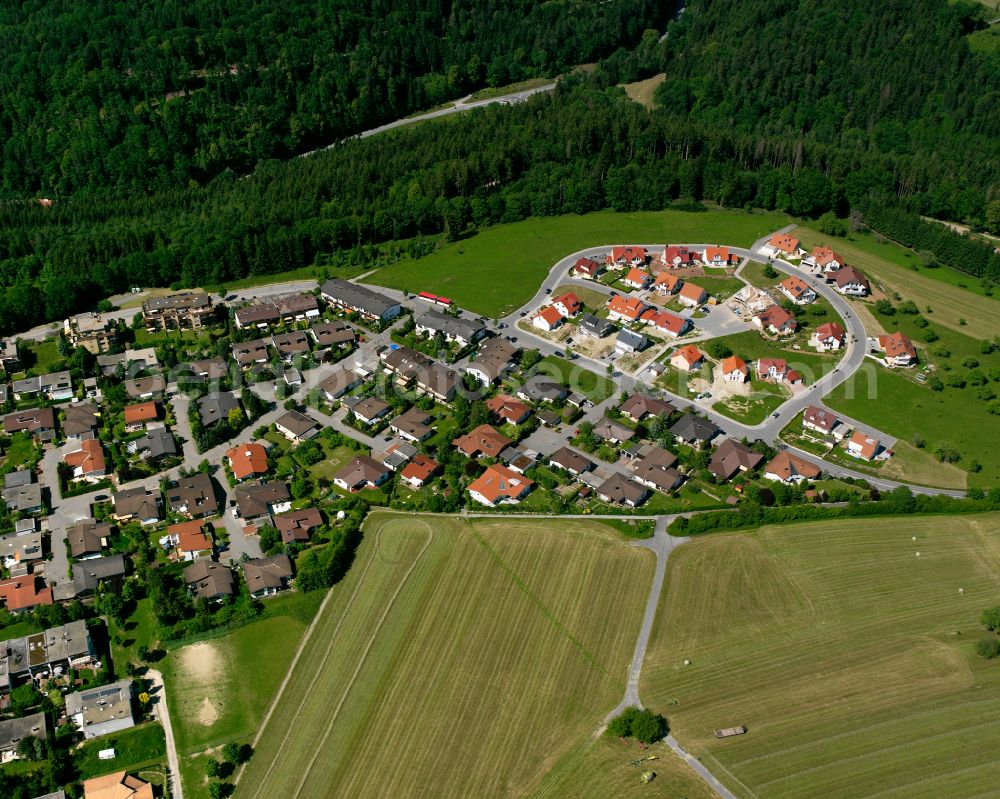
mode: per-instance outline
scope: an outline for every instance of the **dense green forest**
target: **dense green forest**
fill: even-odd
[[[985,280],[1000,281],[1000,258],[986,245],[920,221],[920,212],[1000,227],[998,82],[995,63],[969,54],[964,33],[982,24],[981,8],[935,0],[891,0],[883,5],[847,0],[834,7],[774,0],[758,4],[695,0],[661,41],[659,30],[635,31],[622,21],[611,40],[630,42],[602,59],[593,70],[563,79],[557,91],[514,107],[494,106],[335,147],[300,160],[264,160],[245,178],[238,169],[223,169],[213,179],[189,185],[188,167],[164,176],[166,187],[155,192],[107,190],[96,177],[87,191],[59,196],[50,208],[17,201],[0,207],[0,333],[20,330],[86,307],[131,285],[210,285],[315,263],[368,262],[379,244],[382,252],[419,254],[441,233],[454,238],[494,223],[599,209],[648,210],[710,202],[732,207],[779,209],[807,218],[833,211],[937,254],[939,260]],[[669,76],[659,91],[661,107],[651,112],[629,100],[614,84],[666,70]],[[586,14],[574,3],[545,3],[556,16]],[[459,32],[473,12],[453,3],[448,12]],[[631,4],[607,3],[619,12]]]
[[[484,85],[501,85],[539,75],[553,75],[572,65],[594,60],[623,44],[632,46],[645,28],[664,24],[672,4],[661,0],[547,0],[292,0],[280,4],[269,0],[97,0],[30,0],[0,6],[0,139],[3,143],[0,188],[8,195],[63,195],[93,186],[144,191],[203,181],[228,168],[246,172],[262,159],[287,157],[455,97]]]

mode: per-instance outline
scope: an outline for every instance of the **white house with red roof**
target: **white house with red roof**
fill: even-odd
[[[846,265],[845,259],[829,248],[824,246],[816,246],[807,257],[803,258],[802,265],[810,267],[819,272],[834,272]]]
[[[645,270],[637,267],[632,267],[627,274],[622,280],[623,284],[637,290],[642,290],[648,287],[652,280],[652,276]]]
[[[564,318],[570,318],[575,316],[582,310],[583,306],[581,301],[574,292],[566,292],[568,293],[552,299],[551,304],[560,314]]]
[[[775,257],[797,259],[802,258],[805,254],[804,250],[801,248],[799,239],[787,233],[775,233],[770,238],[760,249],[761,252],[767,255]]]
[[[702,287],[690,282],[685,282],[678,292],[678,299],[681,304],[690,307],[697,307],[704,303],[708,298],[708,294]]]
[[[654,281],[653,285],[653,289],[658,292],[665,294],[675,294],[683,286],[684,282],[681,278],[666,271],[661,271]]]
[[[749,379],[749,369],[747,363],[742,359],[737,356],[733,355],[722,360],[720,364],[724,381],[728,382],[741,384],[746,383]]]
[[[534,484],[532,480],[500,464],[495,464],[487,467],[486,472],[468,486],[468,491],[472,499],[481,504],[489,506],[495,506],[501,504],[515,504],[530,492]]]
[[[700,262],[700,257],[699,253],[686,247],[674,245],[670,245],[665,247],[660,257],[660,259],[667,268],[680,268],[698,265]]]
[[[597,260],[591,258],[581,257],[573,264],[570,270],[571,274],[576,277],[593,280],[598,278],[605,270],[605,265]]]
[[[731,266],[739,260],[739,257],[730,251],[729,247],[715,246],[708,246],[701,254],[705,265],[718,268]]]
[[[613,247],[607,258],[607,264],[609,268],[622,269],[629,267],[636,267],[645,265],[648,258],[648,253],[644,247],[631,245]]]
[[[679,348],[671,355],[670,360],[671,365],[680,371],[691,371],[700,368],[704,362],[704,355],[695,345],[691,344]]]
[[[817,327],[810,338],[809,344],[821,352],[838,350],[845,346],[847,338],[846,331],[839,323],[833,322],[828,322]]]
[[[783,359],[771,358],[762,358],[757,361],[756,370],[758,379],[776,382],[783,381],[788,370],[787,361]]]
[[[541,309],[535,316],[532,321],[533,326],[542,330],[551,331],[559,327],[563,322],[563,315],[554,306],[550,305]]]
[[[685,333],[692,325],[689,320],[665,310],[650,308],[641,315],[640,321],[667,335],[675,338]]]
[[[636,297],[616,295],[607,302],[608,318],[612,321],[637,321],[641,316],[649,307]]]
[[[779,335],[793,334],[799,325],[793,316],[778,305],[773,305],[753,316],[751,320],[752,324],[760,330]]]
[[[878,455],[881,448],[879,439],[871,436],[858,429],[847,442],[847,453],[853,457],[866,461],[873,461]]]
[[[779,284],[779,288],[782,293],[796,305],[806,305],[815,301],[816,297],[816,293],[807,283],[797,276],[790,276],[784,280]]]
[[[890,366],[909,367],[917,363],[917,353],[911,340],[901,332],[897,331],[889,335],[881,335],[877,337],[878,345],[882,352],[886,361]]]

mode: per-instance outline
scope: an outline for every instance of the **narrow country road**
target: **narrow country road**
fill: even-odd
[[[154,699],[153,707],[154,715],[162,724],[165,735],[168,765],[167,779],[169,783],[171,799],[184,799],[179,770],[179,761],[175,743],[166,695],[166,690],[162,675],[159,671],[150,669],[147,673],[152,683],[150,692]]]

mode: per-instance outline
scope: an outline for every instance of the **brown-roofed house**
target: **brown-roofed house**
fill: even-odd
[[[632,469],[635,480],[645,486],[664,492],[672,490],[678,486],[683,481],[683,477],[675,467],[678,459],[674,454],[658,446],[654,446],[651,451],[633,464]]]
[[[72,557],[77,560],[81,560],[101,556],[103,549],[108,546],[108,541],[111,535],[111,525],[105,522],[98,522],[93,519],[81,519],[66,530],[66,539],[69,544]]]
[[[234,594],[234,581],[232,573],[228,567],[206,558],[197,560],[183,570],[184,582],[197,599],[205,599],[209,601],[219,601]]]
[[[730,439],[726,439],[719,446],[713,454],[708,466],[709,470],[722,480],[729,480],[739,472],[751,471],[759,467],[764,458],[762,454],[756,452],[743,443]]]
[[[275,427],[287,439],[294,442],[300,442],[308,440],[316,436],[320,431],[319,423],[307,414],[294,410],[289,410],[275,421]]]
[[[815,479],[820,476],[821,470],[810,462],[787,451],[781,451],[764,468],[764,478],[772,480],[789,483]]]
[[[228,450],[226,456],[234,477],[238,480],[245,480],[264,475],[268,472],[267,452],[263,446],[255,443],[239,444]]]
[[[415,406],[390,421],[389,428],[402,437],[413,442],[420,442],[425,440],[433,434],[433,430],[428,424],[432,418],[428,413]]]
[[[4,417],[4,432],[8,434],[25,431],[41,437],[51,434],[55,428],[55,415],[51,407],[19,410]]]
[[[286,554],[280,554],[269,557],[249,560],[244,562],[242,566],[248,590],[253,597],[258,598],[275,594],[289,587],[293,576],[292,562]]]
[[[605,502],[626,505],[630,507],[636,507],[642,504],[649,494],[648,488],[632,479],[616,472],[604,481],[597,489],[598,497]]]
[[[217,514],[219,510],[212,481],[208,475],[200,472],[186,477],[180,477],[174,486],[167,488],[167,501],[171,511],[193,518],[200,518]]]
[[[366,488],[376,488],[391,478],[392,472],[388,467],[367,455],[358,455],[333,477],[333,482],[342,489],[353,492]]]
[[[641,421],[648,416],[653,416],[666,418],[676,411],[675,407],[668,401],[639,392],[634,394],[618,407],[621,413],[629,417],[632,421],[637,422]]]
[[[282,512],[288,508],[279,507],[290,501],[290,496],[287,484],[281,481],[272,481],[261,484],[242,484],[236,487],[234,494],[240,512],[245,520],[250,521],[264,518],[275,512]]]
[[[567,447],[563,447],[550,455],[548,461],[550,465],[560,468],[570,473],[571,475],[576,476],[594,468],[595,464],[581,454]]]
[[[307,543],[310,539],[311,533],[323,524],[323,517],[319,510],[313,506],[276,515],[273,521],[281,536],[282,542],[286,544],[295,543]]]
[[[93,437],[99,424],[100,411],[97,407],[91,404],[78,403],[69,405],[64,408],[64,419],[62,425],[62,429],[66,438],[73,441]]]
[[[452,444],[469,458],[475,458],[481,456],[497,458],[502,450],[511,444],[512,440],[501,434],[488,424],[482,424],[468,433],[453,440]]]

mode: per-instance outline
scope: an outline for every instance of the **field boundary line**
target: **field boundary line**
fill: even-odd
[[[341,710],[351,692],[352,688],[360,673],[366,664],[367,658],[384,623],[400,594],[434,538],[434,531],[426,521],[421,520],[427,532],[427,538],[424,544],[413,560],[384,609],[360,658],[357,666],[346,686],[337,705],[331,714],[325,728],[323,736],[316,747],[313,755],[303,773],[293,796],[299,796]]]
[[[253,739],[252,745],[255,749],[275,709],[280,706],[280,701],[290,681],[300,657],[311,638],[317,624],[322,618],[327,605],[334,593],[332,585],[312,621],[307,629],[275,697]],[[375,532],[375,545],[341,617],[332,633],[324,656],[324,660],[329,656],[333,643],[357,596],[378,551],[378,543],[384,524]],[[287,741],[287,737],[283,737],[276,756],[268,767],[257,788],[251,796],[256,797],[259,793],[260,787],[270,775],[274,766],[278,761]],[[237,787],[247,765],[243,763],[233,782]],[[310,693],[306,692],[296,711],[297,717]],[[310,682],[310,690],[318,678],[317,673]]]
[[[583,645],[554,615],[530,590],[526,585],[503,560],[495,550],[480,535],[470,524],[469,528],[476,540],[481,544],[521,591],[527,595],[541,610],[546,619],[581,652],[585,658],[600,671],[605,678],[612,679],[610,674]]]

